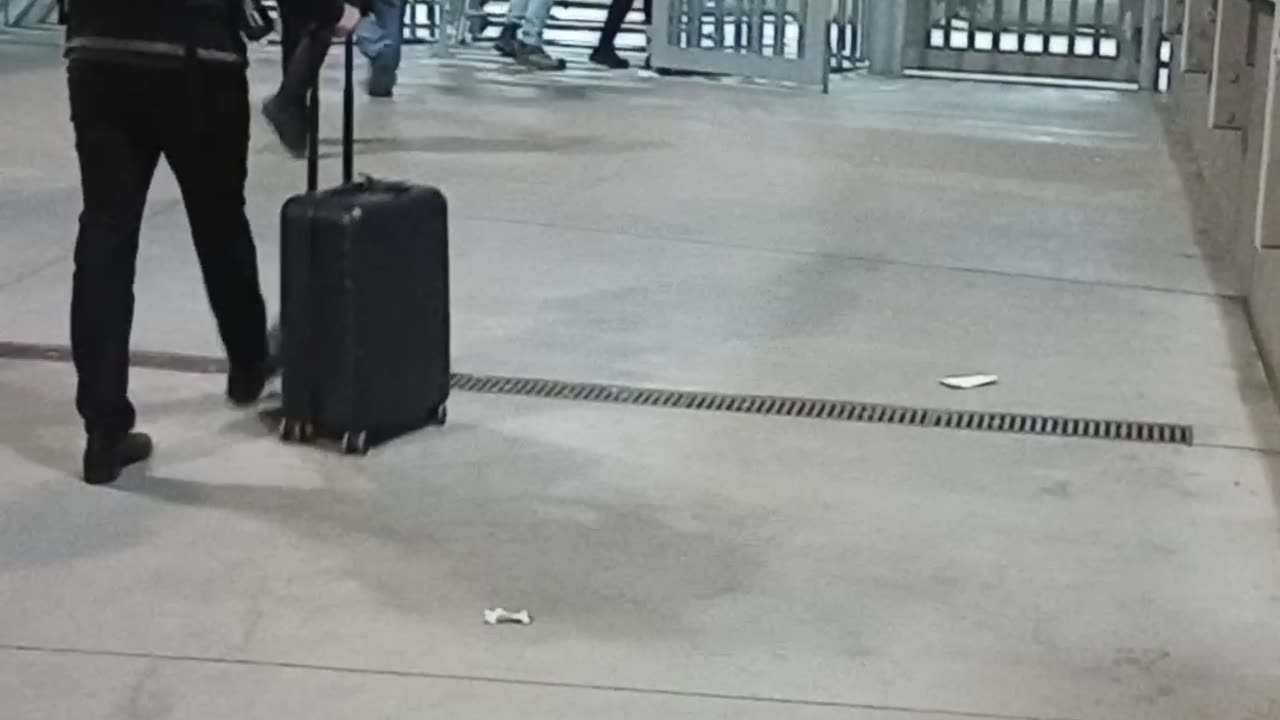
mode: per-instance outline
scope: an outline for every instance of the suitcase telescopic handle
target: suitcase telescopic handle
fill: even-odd
[[[354,33],[348,33],[344,41],[344,83],[342,113],[342,184],[350,184],[354,177],[354,90],[353,86],[354,64]],[[310,88],[308,102],[309,124],[307,160],[307,191],[312,194],[318,190],[319,136],[319,78]]]

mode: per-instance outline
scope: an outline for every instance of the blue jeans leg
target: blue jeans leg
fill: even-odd
[[[526,44],[537,46],[541,46],[543,41],[543,32],[554,5],[554,0],[528,0],[527,8],[524,21],[519,32],[519,39]]]
[[[370,81],[371,85],[382,85],[387,91],[394,84],[401,59],[401,48],[403,44],[405,0],[371,0],[371,14],[364,17],[356,28],[356,41],[362,53],[370,59],[372,69]]]
[[[522,25],[527,15],[529,4],[529,0],[511,0],[507,18],[509,23],[518,25]]]

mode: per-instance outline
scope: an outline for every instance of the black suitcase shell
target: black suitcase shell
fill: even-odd
[[[342,439],[344,452],[362,454],[375,444],[431,424],[444,424],[451,377],[447,201],[438,188],[373,179],[351,182],[351,42],[346,43],[347,86],[344,92],[344,185],[315,193],[317,154],[314,128],[318,114],[317,92],[312,90],[312,136],[308,164],[308,192],[288,198],[281,211],[281,356],[283,403],[282,437],[293,442],[324,435]]]

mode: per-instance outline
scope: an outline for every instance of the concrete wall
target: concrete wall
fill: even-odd
[[[1255,336],[1274,383],[1280,364],[1280,248],[1261,247],[1275,242],[1266,238],[1280,237],[1280,228],[1264,228],[1261,239],[1255,232],[1260,203],[1280,201],[1280,194],[1273,189],[1260,195],[1264,139],[1268,109],[1268,81],[1273,65],[1271,59],[1274,7],[1270,2],[1254,3],[1250,31],[1253,35],[1250,62],[1243,76],[1247,101],[1240,128],[1214,129],[1210,122],[1211,73],[1184,73],[1176,58],[1169,102],[1176,132],[1186,133],[1193,161],[1203,178],[1202,197],[1195,199],[1203,217],[1197,219],[1214,249],[1232,260],[1237,282],[1250,311]]]

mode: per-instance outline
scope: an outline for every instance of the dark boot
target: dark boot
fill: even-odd
[[[550,56],[541,46],[533,45],[517,40],[516,45],[516,61],[521,65],[530,69],[540,71],[563,71],[566,67],[566,62],[562,59]]]
[[[624,70],[630,68],[630,62],[620,56],[612,45],[606,46],[603,45],[596,48],[590,56],[590,61],[595,64],[611,69],[618,70]]]
[[[508,22],[503,28],[493,46],[495,51],[500,55],[509,59],[514,59],[516,55],[517,34],[520,28],[520,24]]]
[[[83,458],[83,481],[91,485],[105,485],[116,481],[124,468],[143,461],[151,457],[153,450],[153,443],[148,435],[138,432],[130,432],[121,438],[102,435],[89,435]]]

